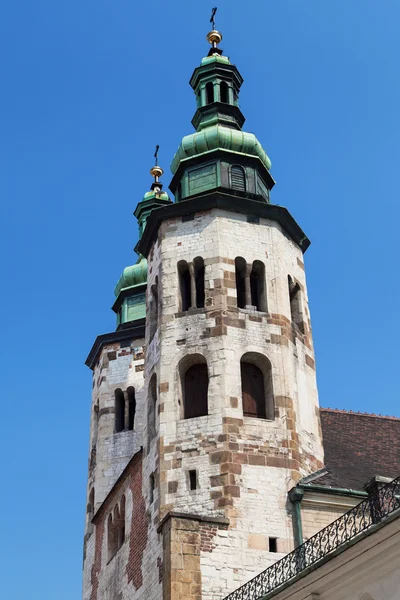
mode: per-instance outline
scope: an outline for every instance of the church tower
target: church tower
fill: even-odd
[[[206,36],[212,47],[190,79],[197,105],[192,122],[196,132],[184,137],[171,163],[173,204],[162,189],[158,164],[152,170],[155,183],[134,212],[139,222],[138,263],[124,270],[116,288],[117,331],[98,337],[86,362],[93,370],[93,395],[84,573],[84,600],[150,599],[177,600],[222,598],[297,545],[294,508],[287,495],[297,481],[324,466],[313,348],[303,255],[310,241],[286,209],[271,203],[271,162],[256,136],[242,130],[245,120],[238,103],[243,77],[218,46],[223,37],[215,28]]]

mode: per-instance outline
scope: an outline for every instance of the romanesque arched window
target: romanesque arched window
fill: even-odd
[[[115,399],[115,432],[120,432],[124,430],[125,414],[125,402],[124,395],[121,389],[116,389],[114,393]]]
[[[155,373],[154,373],[151,378],[149,385],[148,394],[148,443],[150,444],[152,440],[156,434],[156,419],[157,397],[157,377]]]
[[[128,411],[128,429],[132,431],[133,431],[134,427],[135,415],[136,410],[135,391],[133,387],[128,387],[127,389]]]
[[[208,415],[208,387],[209,381],[207,363],[203,356],[197,354],[185,357],[181,363],[180,368],[182,393],[183,399],[183,415],[185,419]]]
[[[227,83],[223,81],[220,85],[220,98],[221,102],[226,103],[230,102],[229,101],[228,92],[228,87]]]
[[[107,522],[107,557],[108,563],[116,553],[118,549],[118,536],[117,529],[115,526],[112,513],[110,513]]]
[[[246,353],[241,360],[241,376],[243,415],[257,418],[274,419],[274,402],[272,378],[272,370],[270,361],[263,355],[256,353]]]
[[[196,308],[203,308],[205,299],[205,273],[204,260],[200,257],[196,257],[193,262],[194,273],[196,296]]]
[[[238,308],[245,308],[246,304],[246,262],[244,258],[240,257],[235,257],[235,277],[236,281],[237,303]]]
[[[250,275],[250,280],[251,302],[252,306],[255,306],[258,311],[267,312],[266,284],[265,279],[265,268],[264,264],[260,261],[257,260],[253,262],[252,269]]]
[[[179,307],[181,312],[186,312],[191,306],[191,280],[189,268],[187,261],[182,260],[178,262],[179,291],[180,293],[180,298]]]
[[[209,104],[214,102],[214,86],[212,82],[208,82],[206,85],[206,103]]]
[[[246,181],[244,168],[238,165],[232,166],[230,171],[231,181],[231,188],[242,191],[246,191]]]

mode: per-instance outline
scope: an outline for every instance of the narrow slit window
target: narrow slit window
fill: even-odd
[[[178,266],[179,285],[180,295],[180,308],[181,312],[186,312],[191,306],[191,280],[188,263],[185,261],[179,261]]]
[[[120,432],[124,430],[125,410],[125,402],[124,395],[121,389],[117,389],[115,392],[115,431],[116,433]]]
[[[155,481],[155,477],[153,473],[150,475],[149,486],[149,498],[150,504],[153,504],[154,500]]]
[[[205,273],[204,260],[200,257],[196,257],[193,262],[196,293],[196,308],[203,308],[205,299]]]
[[[242,167],[238,165],[231,166],[231,188],[242,191],[246,191],[246,185],[245,172]]]
[[[156,417],[157,395],[157,379],[156,374],[153,374],[149,384],[148,405],[148,440],[149,446],[156,433]]]
[[[196,490],[197,488],[197,474],[196,470],[189,470],[189,484],[190,490]]]

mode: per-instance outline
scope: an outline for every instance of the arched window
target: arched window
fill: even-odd
[[[126,500],[124,494],[121,499],[120,506],[117,505],[116,510],[117,510],[115,519],[115,523],[117,530],[117,545],[118,549],[121,548],[125,540],[125,524]]]
[[[228,96],[228,87],[227,83],[223,81],[220,85],[220,96],[221,102],[226,103],[230,102],[229,101]]]
[[[87,509],[87,532],[90,534],[93,530],[93,526],[92,521],[94,514],[94,512],[95,494],[93,486],[89,494]]]
[[[149,386],[148,399],[148,444],[150,444],[156,433],[156,416],[157,394],[157,377],[154,373],[151,378]]]
[[[97,400],[97,401],[93,408],[93,428],[92,447],[96,446],[98,435],[98,431],[99,411],[99,400]]]
[[[231,188],[242,191],[246,191],[246,185],[245,172],[242,167],[238,165],[231,166]]]
[[[206,103],[209,104],[214,102],[214,86],[212,82],[210,82],[206,84]]]
[[[294,281],[292,277],[288,274],[288,286],[290,305],[291,321],[299,327],[303,332],[304,328],[301,306],[301,292],[299,283]]]
[[[179,279],[180,299],[180,312],[186,312],[191,306],[191,280],[188,263],[182,260],[178,262],[178,275]]]
[[[208,386],[209,382],[207,364],[205,358],[200,355],[191,355],[186,357],[181,365],[181,383],[183,400],[184,414],[185,419],[208,415]]]
[[[135,391],[133,387],[129,387],[127,388],[128,410],[128,429],[132,431],[133,431],[134,427],[135,413],[136,410]]]
[[[149,313],[150,321],[150,342],[154,336],[158,326],[158,305],[159,301],[158,284],[158,278],[156,275],[155,282],[152,286],[151,284],[150,293]]]
[[[274,419],[274,401],[271,364],[265,356],[255,353],[246,353],[241,360],[241,375],[242,395],[243,415],[257,418]]]
[[[110,513],[108,518],[107,525],[107,540],[108,556],[107,560],[110,561],[116,553],[118,549],[118,536],[117,529],[114,523],[112,514]]]
[[[205,274],[204,260],[200,257],[196,257],[193,262],[196,294],[196,308],[204,308],[205,292],[205,282],[204,278]]]
[[[115,433],[120,432],[124,430],[125,412],[125,404],[124,395],[121,389],[116,389],[115,392]]]
[[[267,312],[266,284],[265,286],[265,268],[264,264],[260,261],[257,260],[253,262],[252,269],[250,276],[251,304],[256,307],[258,311],[262,311]]]
[[[246,304],[246,262],[244,258],[240,257],[235,257],[235,275],[236,281],[237,303],[238,308],[245,308]]]

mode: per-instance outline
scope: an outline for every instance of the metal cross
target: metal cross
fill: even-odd
[[[212,29],[215,30],[215,15],[217,11],[217,7],[214,7],[212,10],[211,19],[210,17],[210,22],[212,25]]]
[[[158,157],[159,145],[156,145],[156,149],[154,155],[155,161],[155,165],[158,166]]]

